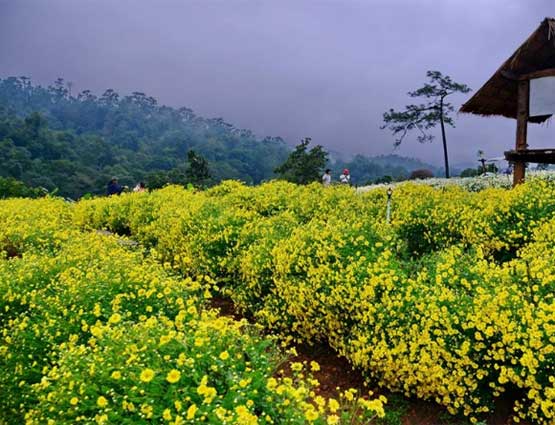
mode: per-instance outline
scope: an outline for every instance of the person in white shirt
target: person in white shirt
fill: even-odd
[[[322,184],[325,186],[330,186],[331,182],[331,171],[330,169],[326,169],[325,172],[322,177]]]
[[[348,169],[344,169],[342,175],[341,173],[340,180],[339,178],[341,184],[350,184],[350,174]]]
[[[133,192],[145,192],[146,190],[146,188],[144,182],[140,182],[134,187]]]

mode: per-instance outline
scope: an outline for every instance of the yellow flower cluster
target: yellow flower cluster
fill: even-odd
[[[477,421],[494,407],[495,400],[506,392],[516,395],[515,419],[526,419],[536,423],[553,423],[555,412],[555,344],[552,334],[555,324],[555,185],[539,178],[513,190],[491,189],[472,193],[454,186],[436,189],[422,185],[398,185],[393,192],[391,224],[385,223],[386,195],[383,188],[358,195],[348,188],[301,187],[278,181],[251,188],[230,181],[205,192],[191,192],[173,186],[154,193],[80,202],[73,210],[73,221],[82,228],[106,229],[134,236],[166,267],[193,279],[200,290],[219,291],[232,298],[239,309],[249,312],[262,324],[306,342],[326,341],[371,378],[395,391],[436,401]],[[314,417],[314,412],[308,409],[306,421]]]
[[[246,322],[221,317],[204,306],[206,292],[214,288],[216,274],[195,261],[187,263],[194,268],[180,278],[172,270],[176,263],[162,251],[160,241],[168,236],[158,227],[158,201],[146,195],[71,205],[55,199],[0,201],[0,295],[0,423],[12,424],[75,423],[160,423],[181,424],[194,422],[221,423],[279,423],[304,424],[309,418],[316,424],[325,424],[329,411],[313,407],[312,399],[315,382],[311,377],[278,378],[272,375],[282,358],[275,339],[261,336]],[[144,245],[139,246],[123,237],[85,229],[87,221],[79,220],[91,206],[99,217],[108,217],[113,228],[124,233],[138,230],[144,237]],[[140,223],[154,232],[128,224],[127,215],[147,211],[140,208],[142,202],[151,203],[152,217]],[[343,412],[347,421],[354,416],[368,418],[369,414]],[[182,197],[194,199],[196,195],[185,192]],[[222,267],[217,260],[209,267]],[[133,200],[122,209],[120,203]],[[177,248],[178,258],[186,258]],[[214,238],[215,247],[222,241]],[[189,252],[199,252],[199,246]],[[170,196],[173,189],[162,195]]]

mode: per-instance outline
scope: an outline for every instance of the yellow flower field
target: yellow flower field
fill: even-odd
[[[303,382],[274,382],[269,365],[260,383],[253,375],[255,369],[236,356],[248,346],[272,344],[245,331],[248,326],[220,320],[202,307],[204,298],[221,293],[268,331],[297,342],[326,342],[362,370],[366,378],[389,389],[436,402],[477,422],[494,408],[495,400],[509,393],[514,399],[514,419],[543,424],[555,422],[555,338],[552,331],[555,324],[555,184],[537,178],[513,190],[491,189],[471,193],[457,187],[434,188],[407,184],[394,188],[391,223],[385,222],[386,196],[383,188],[359,194],[346,187],[297,186],[277,181],[251,188],[229,181],[202,193],[171,186],[155,192],[94,199],[68,205],[52,200],[0,202],[0,217],[12,224],[0,230],[0,248],[8,254],[0,266],[0,276],[7,276],[1,316],[2,351],[15,353],[0,366],[12,374],[0,383],[20,398],[5,402],[10,409],[24,413],[30,423],[41,423],[63,410],[102,422],[111,419],[108,409],[117,404],[117,412],[131,412],[146,420],[151,416],[170,421],[202,419],[212,423],[264,421],[339,423],[341,415],[310,401],[310,389]],[[210,380],[224,364],[245,365],[226,390],[233,395],[252,390],[265,397],[240,398],[241,405],[218,404],[210,417],[206,406],[215,407],[223,390]],[[140,242],[136,249],[94,232],[102,228]],[[163,394],[154,405],[142,397],[141,391]],[[375,415],[381,400],[359,402]],[[98,387],[115,393],[101,393],[85,384],[98,375]],[[206,360],[197,375],[190,373],[197,363],[192,352]],[[180,358],[176,347],[187,347],[186,358]],[[284,398],[293,397],[285,417]]]
[[[259,423],[326,424],[337,420],[338,410],[314,403],[314,388],[319,384],[306,373],[297,372],[290,378],[276,373],[286,354],[279,351],[275,338],[261,336],[259,327],[221,317],[205,307],[205,299],[215,284],[208,276],[179,276],[139,246],[117,237],[93,231],[82,231],[74,223],[78,207],[53,199],[0,201],[0,375],[0,423],[12,424],[135,423]],[[353,412],[345,402],[341,407],[342,420],[364,423],[383,413],[382,399],[369,400],[359,397],[359,407]]]

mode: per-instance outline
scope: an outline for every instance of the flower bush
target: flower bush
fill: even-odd
[[[161,250],[165,243],[185,229],[202,230],[201,222],[213,223],[212,233],[231,226],[238,230],[246,221],[238,220],[214,206],[197,219],[197,224],[184,220],[178,207],[174,218],[164,215],[164,200],[174,197],[175,187],[157,194],[93,200],[85,204],[70,205],[56,199],[0,201],[0,216],[3,220],[0,266],[0,422],[5,424],[86,423],[253,423],[327,424],[342,421],[366,423],[383,414],[383,399],[358,396],[356,410],[350,400],[325,400],[314,392],[318,384],[303,367],[295,368],[292,376],[283,376],[279,371],[284,358],[275,339],[261,334],[259,329],[245,322],[220,317],[204,305],[212,290],[218,290],[209,274],[219,278],[228,263],[220,260],[236,242],[235,232],[219,239],[216,234],[204,252],[198,234],[188,234],[181,236],[189,245],[191,262],[181,262],[176,251],[173,257]],[[144,245],[138,246],[119,236],[88,230],[97,227],[144,236]],[[156,226],[166,218],[173,227],[175,219],[184,226],[168,233]],[[185,192],[178,194],[180,199],[194,200],[196,195]],[[203,265],[196,255],[206,258],[212,254],[213,261]],[[172,272],[176,266],[187,276],[179,277]]]
[[[92,210],[119,211],[118,220],[129,227],[133,236],[152,248],[151,254],[168,267],[194,279],[207,291],[221,291],[264,326],[303,342],[326,341],[363,371],[366,377],[388,388],[445,405],[452,413],[463,413],[476,422],[493,409],[496,399],[508,392],[514,400],[514,418],[547,424],[553,422],[555,395],[553,372],[555,361],[552,331],[555,315],[553,293],[555,186],[550,176],[540,176],[512,190],[496,187],[465,188],[453,185],[400,184],[393,189],[391,223],[385,223],[386,198],[385,187],[377,187],[362,193],[344,187],[323,188],[319,185],[300,187],[278,181],[251,188],[230,181],[206,192],[189,192],[175,187],[142,196],[81,202],[74,210],[74,221],[82,226],[97,228],[111,224],[90,219]],[[150,219],[137,220],[131,211],[140,211],[145,201]]]
[[[278,361],[271,344],[246,325],[220,319],[203,310],[204,299],[223,294],[231,298],[239,309],[270,331],[306,343],[325,341],[362,370],[366,378],[390,389],[445,405],[453,413],[462,413],[476,423],[493,409],[498,398],[508,394],[514,402],[514,419],[543,424],[553,423],[555,411],[555,341],[552,336],[555,323],[555,183],[543,176],[511,190],[493,187],[475,191],[456,186],[433,187],[410,183],[394,187],[390,223],[386,223],[386,191],[381,186],[360,194],[348,187],[299,186],[275,181],[254,188],[230,181],[201,193],[172,186],[156,192],[86,200],[71,206],[55,199],[0,201],[0,252],[0,386],[0,411],[17,423],[25,414],[29,422],[118,421],[121,415],[131,415],[137,421],[218,421],[217,410],[227,422],[274,421],[333,423],[343,420],[346,411],[316,397],[309,377],[300,368],[290,381],[275,374]],[[355,401],[353,411],[376,415],[381,400]],[[177,364],[181,353],[195,364]],[[119,234],[111,237],[97,232],[102,229]],[[135,247],[124,238],[129,235],[140,244]],[[357,397],[343,396],[343,406]],[[237,379],[246,386],[233,387]]]
[[[43,198],[30,203],[28,199],[17,199],[1,200],[0,205],[0,256],[5,257],[21,256],[23,252],[36,247],[46,250],[55,248],[59,243],[67,238],[67,233],[63,231],[69,221],[69,216],[72,212],[68,205],[63,200]]]

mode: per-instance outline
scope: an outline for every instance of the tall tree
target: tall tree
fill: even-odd
[[[204,157],[197,153],[193,150],[189,150],[187,154],[188,167],[185,174],[189,182],[196,186],[207,186],[210,182],[212,177],[209,170],[208,161]]]
[[[306,151],[311,139],[307,137],[301,142],[289,156],[286,161],[274,170],[280,177],[292,182],[300,184],[307,184],[319,180],[328,158],[328,154],[321,145],[317,145],[308,151]]]
[[[428,131],[440,123],[444,154],[445,176],[449,179],[449,166],[445,125],[455,126],[453,119],[449,115],[455,108],[445,100],[446,96],[456,93],[467,93],[472,90],[464,84],[454,82],[449,76],[444,76],[440,71],[427,71],[429,82],[419,89],[408,93],[411,98],[421,97],[425,98],[425,103],[407,105],[404,111],[396,111],[392,109],[383,114],[384,125],[380,128],[390,130],[397,138],[394,145],[399,146],[409,131],[417,130],[421,133],[416,137],[420,143],[430,142],[435,138]]]

